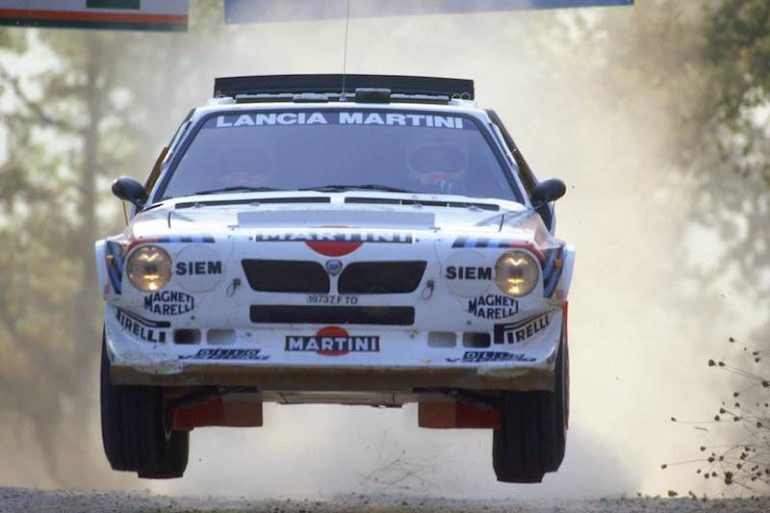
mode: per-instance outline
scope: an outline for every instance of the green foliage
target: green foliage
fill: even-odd
[[[84,428],[98,426],[95,397],[102,314],[94,268],[93,241],[121,229],[118,203],[109,193],[109,180],[123,173],[145,179],[160,149],[191,104],[197,103],[203,76],[196,64],[220,26],[212,12],[222,10],[219,2],[193,2],[193,26],[202,32],[193,39],[189,34],[147,34],[52,30],[24,30],[0,29],[0,90],[3,102],[0,111],[8,154],[0,169],[0,269],[0,352],[0,418],[11,420],[0,425],[0,437],[4,440],[31,432],[36,439],[51,481],[60,486],[74,486],[105,481],[101,475],[104,465],[98,430]],[[40,71],[17,72],[33,54],[51,63]],[[99,216],[104,210],[115,214],[105,218]],[[205,77],[207,92],[211,77]]]
[[[756,346],[767,344],[770,327],[770,232],[768,226],[770,207],[770,47],[770,4],[765,0],[715,0],[693,3],[650,0],[637,2],[633,15],[624,19],[617,13],[604,19],[600,29],[618,43],[606,63],[606,76],[636,92],[640,91],[667,107],[670,137],[666,149],[686,190],[677,199],[690,208],[684,231],[698,224],[718,235],[722,252],[713,264],[700,268],[679,268],[698,287],[695,296],[679,298],[689,309],[696,301],[701,312],[713,307],[717,312],[722,304],[709,299],[721,295],[725,282],[718,279],[731,273],[754,314]],[[696,472],[704,478],[721,480],[731,491],[770,494],[770,369],[767,364],[767,348],[753,348],[743,347],[745,358],[740,366],[712,360],[709,365],[733,375],[724,396],[728,396],[714,414],[709,428],[715,447],[700,447],[706,454]],[[713,428],[729,424],[727,431]]]
[[[5,86],[7,111],[4,115],[8,154],[2,169],[3,192],[0,204],[0,265],[11,272],[3,273],[0,282],[0,346],[9,357],[0,363],[1,388],[0,411],[13,416],[14,421],[1,429],[27,429],[31,427],[54,479],[65,485],[79,477],[93,476],[96,471],[85,466],[80,473],[72,473],[64,463],[89,460],[75,455],[91,453],[87,437],[71,437],[75,442],[63,445],[71,431],[60,426],[82,426],[82,420],[92,412],[88,390],[94,387],[93,372],[100,331],[98,301],[91,252],[97,233],[95,181],[97,161],[101,158],[99,126],[107,106],[109,68],[100,62],[99,50],[106,48],[104,38],[94,34],[62,33],[30,41],[26,50],[61,52],[72,57],[58,59],[63,66],[23,77],[4,66],[0,67],[0,79]]]
[[[760,106],[766,103],[770,94],[770,3],[762,1],[725,0],[709,21],[707,28],[708,39],[705,51],[707,60],[719,71],[716,75],[718,96],[716,100],[722,107],[717,114],[728,123],[733,123],[743,117],[744,109]]]
[[[221,2],[214,0],[194,0],[189,34],[164,34],[0,29],[0,119],[8,153],[0,169],[0,270],[0,366],[0,415],[10,415],[13,421],[0,424],[0,437],[31,428],[48,460],[52,480],[61,485],[92,482],[95,457],[102,461],[96,432],[81,433],[85,418],[93,422],[101,312],[93,268],[93,241],[120,228],[117,202],[107,194],[110,178],[123,173],[144,179],[161,148],[190,105],[202,102],[210,91],[214,66],[232,48],[233,34],[222,26]],[[766,0],[718,0],[698,1],[638,0],[633,9],[604,10],[600,17],[578,19],[560,35],[551,27],[553,51],[568,56],[571,38],[596,42],[597,52],[575,56],[583,68],[602,75],[614,90],[633,91],[625,95],[607,95],[608,108],[644,110],[647,100],[664,105],[674,125],[666,149],[687,183],[693,219],[722,233],[726,251],[714,268],[692,273],[695,280],[708,285],[715,269],[734,269],[754,298],[759,314],[770,312],[770,292],[758,278],[770,267],[770,231],[766,229],[770,210],[770,145],[765,114],[770,104],[770,6]],[[18,73],[19,61],[41,56],[50,64],[41,72]],[[258,72],[252,61],[243,67],[245,73]],[[746,229],[735,231],[736,217]],[[715,292],[704,285],[701,295]],[[633,96],[644,90],[642,101]]]

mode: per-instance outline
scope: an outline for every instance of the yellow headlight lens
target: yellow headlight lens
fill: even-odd
[[[535,259],[527,253],[522,251],[511,251],[502,255],[496,262],[496,285],[501,291],[510,296],[519,297],[529,294],[534,288],[538,282],[540,269],[539,265]]]
[[[148,246],[142,246],[132,253],[127,262],[127,275],[132,285],[138,289],[145,292],[154,292],[163,289],[171,278],[172,265],[169,255],[160,247],[150,245]]]

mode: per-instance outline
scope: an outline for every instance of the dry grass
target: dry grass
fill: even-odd
[[[672,417],[672,422],[694,425],[698,429],[712,433],[719,438],[714,446],[699,446],[699,452],[704,453],[703,457],[687,461],[661,465],[663,469],[676,465],[688,464],[696,466],[696,473],[706,479],[717,479],[723,482],[726,496],[770,496],[770,354],[768,350],[741,344],[731,337],[729,343],[737,355],[732,358],[738,363],[709,359],[708,366],[732,376],[729,385],[732,389],[729,399],[723,400],[711,419],[704,421],[682,421]]]

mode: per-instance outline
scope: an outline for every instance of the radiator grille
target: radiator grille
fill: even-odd
[[[341,306],[308,306],[286,305],[251,305],[250,310],[250,318],[253,323],[298,324],[377,325],[408,326],[414,324],[415,312],[413,307],[363,307]]]
[[[278,260],[244,259],[242,265],[249,284],[253,290],[263,292],[306,293],[330,293],[330,280],[328,274],[320,263],[309,261],[290,261]]]
[[[408,293],[414,292],[420,284],[427,265],[426,261],[405,261],[379,262],[355,262],[346,266],[340,276],[338,283],[338,289],[341,294],[385,294]]]

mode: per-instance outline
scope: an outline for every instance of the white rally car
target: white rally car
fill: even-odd
[[[127,230],[96,243],[97,271],[105,304],[101,380],[102,435],[111,467],[147,478],[180,477],[186,469],[191,429],[204,426],[261,426],[263,401],[285,404],[322,403],[390,406],[418,402],[420,428],[485,428],[493,430],[493,467],[500,482],[539,482],[545,473],[558,470],[564,455],[568,408],[567,295],[574,264],[574,249],[553,237],[553,202],[565,193],[564,183],[555,179],[538,182],[496,114],[476,107],[472,80],[347,74],[217,78],[214,99],[189,113],[144,185],[124,176],[113,183],[113,193],[134,205]]]

